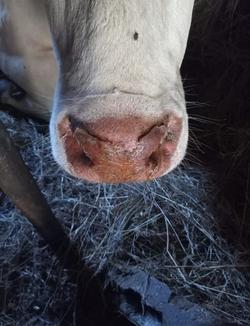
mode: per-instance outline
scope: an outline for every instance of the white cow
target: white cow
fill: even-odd
[[[0,0],[0,68],[7,77],[27,93],[22,99],[16,99],[8,88],[11,83],[6,81],[6,89],[2,90],[2,101],[35,116],[50,120],[50,131],[53,154],[57,162],[67,171],[76,177],[95,182],[109,182],[113,183],[148,180],[164,175],[176,167],[184,157],[188,138],[188,121],[180,70],[186,46],[191,20],[194,0],[20,0]]]

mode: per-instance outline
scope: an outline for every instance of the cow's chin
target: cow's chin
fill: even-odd
[[[91,116],[91,112],[98,112],[96,111],[90,111],[86,108],[80,113],[79,111],[65,110],[61,112],[53,119],[50,127],[53,153],[55,159],[59,164],[64,169],[72,175],[80,179],[97,183],[117,183],[142,182],[161,177],[176,168],[183,158],[186,150],[188,137],[188,128],[187,115],[184,110],[170,109],[161,110],[157,116],[154,110],[147,114],[139,113],[134,110],[134,113],[124,110],[118,114],[102,114]]]

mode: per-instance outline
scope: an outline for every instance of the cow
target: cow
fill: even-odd
[[[70,0],[0,0],[0,69],[4,75],[0,85],[1,101],[34,116],[50,121],[50,136],[53,155],[61,167],[75,177],[92,182],[104,183],[142,182],[163,176],[179,165],[185,155],[188,139],[188,119],[180,70],[186,47],[192,16],[194,0]]]

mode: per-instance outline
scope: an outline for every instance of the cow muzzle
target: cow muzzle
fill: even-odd
[[[113,117],[107,117],[99,119],[93,122],[86,122],[78,120],[76,117],[68,115],[63,118],[58,124],[58,137],[63,149],[66,162],[66,168],[70,173],[79,178],[93,182],[110,183],[116,183],[151,180],[164,174],[173,168],[177,149],[183,125],[182,118],[178,117],[173,113],[169,113],[158,121],[153,123],[149,119],[133,116],[129,116],[121,118]]]

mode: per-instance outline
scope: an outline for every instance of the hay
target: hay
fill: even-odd
[[[182,166],[162,179],[144,184],[116,185],[95,185],[80,182],[69,176],[58,167],[51,156],[48,134],[41,132],[44,128],[34,121],[16,118],[1,111],[0,118],[6,125],[56,215],[64,225],[71,237],[81,249],[82,257],[97,271],[107,268],[119,267],[127,270],[137,266],[165,282],[180,294],[230,321],[245,325],[250,325],[250,291],[249,224],[248,220],[250,168],[248,164],[250,152],[249,114],[246,109],[249,105],[249,96],[246,92],[249,88],[250,67],[248,63],[249,51],[239,46],[239,40],[245,38],[244,27],[240,25],[246,20],[237,10],[237,1],[225,1],[199,0],[197,5],[189,47],[183,70],[187,85],[194,84],[187,92],[191,116],[191,144],[187,158]],[[71,283],[66,271],[62,270],[28,222],[20,215],[6,197],[0,195],[0,252],[0,301],[1,306],[0,325],[74,325],[74,317],[76,294],[76,285]],[[197,164],[199,156],[207,165]],[[232,38],[232,26],[238,26],[235,30]]]
[[[48,136],[38,132],[36,124],[31,120],[17,120],[8,114],[1,112],[0,117],[19,146],[23,156],[56,215],[67,229],[72,239],[78,243],[83,257],[97,272],[106,267],[119,267],[125,270],[137,266],[172,286],[177,292],[223,316],[246,324],[250,322],[249,300],[250,296],[250,289],[245,271],[248,266],[239,261],[239,252],[227,243],[220,234],[217,216],[223,214],[226,218],[233,214],[228,203],[222,198],[218,199],[216,184],[213,180],[214,175],[201,167],[188,166],[180,168],[160,180],[144,184],[116,185],[95,185],[80,182],[69,176],[58,167],[51,156]],[[0,286],[6,298],[2,304],[5,314],[0,315],[4,325],[12,325],[14,321],[22,325],[34,324],[34,315],[37,324],[40,318],[42,326],[52,321],[54,326],[65,314],[65,307],[74,307],[75,286],[68,281],[66,272],[61,270],[56,261],[49,256],[43,244],[39,244],[38,237],[31,227],[12,206],[7,198],[3,198],[0,212],[1,232],[0,241],[1,259],[1,276]]]

